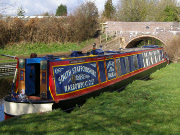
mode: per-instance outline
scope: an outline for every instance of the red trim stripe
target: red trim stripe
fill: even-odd
[[[49,82],[51,90],[54,97],[54,100],[64,100],[73,98],[78,97],[82,95],[84,95],[95,91],[106,87],[114,84],[121,81],[133,76],[140,73],[145,71],[156,66],[165,62],[167,61],[165,60],[164,60],[160,62],[152,65],[148,67],[139,69],[130,73],[126,74],[111,80],[109,80],[103,83],[87,88],[81,90],[77,90],[70,93],[67,93],[63,95],[58,95],[57,97],[54,89],[55,88],[54,83],[51,82],[52,78],[50,74],[50,78],[50,84]],[[107,76],[107,69],[106,71],[106,78]],[[105,67],[106,69],[106,66]]]

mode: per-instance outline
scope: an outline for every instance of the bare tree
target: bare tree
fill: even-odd
[[[94,2],[87,2],[82,4],[78,7],[76,9],[73,13],[73,15],[68,17],[70,24],[69,22],[70,28],[68,31],[71,31],[68,33],[71,33],[71,40],[72,38],[75,42],[78,38],[79,41],[87,40],[86,39],[93,37],[97,30],[98,24],[98,10]]]
[[[4,14],[5,13],[7,9],[9,9],[13,8],[16,3],[17,2],[11,3],[9,3],[4,0],[0,0],[0,14]]]

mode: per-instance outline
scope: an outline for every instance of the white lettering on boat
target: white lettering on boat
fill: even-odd
[[[106,75],[108,75],[108,79],[112,79],[112,78],[116,77],[115,66],[115,65],[114,61],[108,61],[107,66],[107,70],[108,74]]]
[[[82,80],[90,78],[90,76],[85,74],[79,74],[75,76],[76,80]]]
[[[111,78],[116,77],[116,73],[114,72],[110,72],[112,73],[108,73],[108,77]]]
[[[114,67],[114,61],[109,61],[107,65],[108,70],[110,68],[108,67],[112,67],[110,66]]]
[[[55,74],[61,73],[63,69],[64,71],[64,68],[56,68],[55,70]]]
[[[94,79],[90,79],[92,80],[89,80],[82,82],[77,83],[64,86],[64,88],[65,92],[69,92],[74,91],[80,89],[81,89],[92,86],[93,84],[94,86]]]
[[[67,70],[65,73],[58,78],[59,84],[60,84],[66,80],[66,79],[72,75],[71,72],[71,70]]]
[[[56,68],[54,69],[55,73],[55,74],[59,74],[58,80],[59,84],[60,84],[65,81],[70,77],[71,77],[71,76],[76,74],[75,78],[77,79],[75,80],[82,80],[90,78],[90,75],[86,75],[89,74],[90,74],[95,77],[96,77],[96,71],[93,69],[89,67],[83,66],[75,66],[77,67],[73,67],[73,68],[68,70],[63,73],[61,72],[65,69],[63,68]],[[78,74],[80,73],[87,73],[87,74]],[[60,74],[61,73],[63,74]]]

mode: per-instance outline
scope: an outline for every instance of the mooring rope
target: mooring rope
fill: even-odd
[[[26,100],[36,109],[38,113],[41,113],[41,111],[34,106],[26,96]]]

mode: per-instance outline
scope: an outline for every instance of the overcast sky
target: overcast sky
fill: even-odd
[[[104,10],[104,5],[107,0],[0,0],[0,13],[2,13],[1,11],[4,6],[2,3],[8,5],[7,8],[3,14],[5,15],[14,16],[12,15],[16,16],[17,15],[16,11],[17,12],[18,7],[22,6],[25,11],[26,15],[25,13],[26,16],[41,15],[46,12],[55,14],[56,10],[60,4],[66,5],[67,7],[68,13],[71,13],[75,8],[81,4],[86,2],[87,1],[93,1],[96,5],[98,9],[99,13],[100,12]],[[112,0],[114,6],[116,6],[119,0]],[[179,1],[180,3],[180,0],[176,0]],[[11,5],[13,6],[8,6]]]
[[[104,5],[106,0],[0,0],[0,4],[3,3],[8,3],[8,5],[10,4],[13,6],[7,8],[3,14],[10,15],[16,15],[16,10],[17,12],[18,7],[22,6],[25,11],[26,14],[25,15],[29,16],[36,15],[40,15],[46,12],[52,13],[55,14],[56,10],[60,4],[66,5],[67,7],[68,13],[72,12],[77,6],[87,1],[94,1],[99,11],[99,12],[104,10]],[[114,6],[116,6],[118,2],[118,0],[112,0]]]

